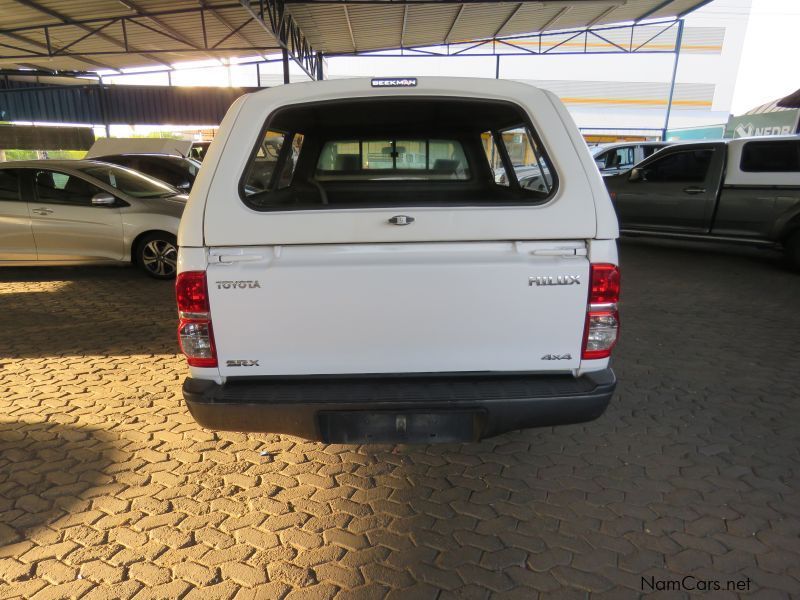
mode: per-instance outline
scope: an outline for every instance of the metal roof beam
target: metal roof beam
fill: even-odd
[[[540,28],[540,31],[545,31],[562,17],[569,11],[570,6],[565,6],[560,10],[549,20]]]
[[[502,0],[283,0],[284,5],[367,5],[387,7],[401,5],[460,5],[479,4],[490,5]],[[539,5],[543,6],[596,5],[605,6],[612,5],[623,6],[630,0],[516,0],[517,3]],[[505,0],[506,3],[511,3],[510,0]],[[668,0],[672,2],[677,0]]]
[[[236,27],[223,15],[213,6],[209,6],[205,0],[200,0],[201,12],[204,11],[209,12],[220,23],[231,31],[237,30],[235,35],[253,47],[258,47],[259,45],[251,40],[241,29]]]
[[[69,78],[75,79],[76,78],[91,77],[96,78],[98,74],[88,71],[59,71],[41,67],[37,67],[35,72],[10,69],[0,67],[0,76],[18,77],[30,77],[43,76]],[[24,67],[33,67],[36,65],[17,63]]]
[[[461,16],[466,6],[462,4],[459,9],[448,30],[445,36],[443,42],[448,43],[451,35]]]
[[[351,56],[355,54],[362,56],[392,58],[401,58],[411,52],[426,56],[489,56],[508,55],[511,49],[518,55],[520,50],[527,54],[544,55],[581,37],[592,36],[600,40],[609,47],[599,50],[588,47],[585,43],[580,43],[580,50],[555,52],[551,55],[568,55],[638,53],[673,54],[676,48],[651,50],[646,47],[651,41],[677,25],[680,21],[672,20],[661,20],[643,25],[630,24],[624,25],[607,25],[532,34],[519,34],[495,38],[487,38],[459,42],[457,51],[453,52],[450,44],[440,51],[430,51],[431,45],[412,46],[404,48],[406,54],[383,54],[397,49],[394,47],[370,50],[358,53],[346,52],[329,53],[328,56]],[[607,37],[605,32],[622,31],[632,34],[634,30],[644,28],[661,28],[643,44],[626,48]],[[532,50],[522,45],[527,41],[538,41],[539,50]],[[553,46],[543,49],[543,40],[553,40]],[[489,52],[474,52],[481,47],[492,47]],[[558,14],[551,21],[557,20]]]
[[[41,76],[51,76],[55,73],[39,65],[31,63],[17,63],[20,67],[28,69],[32,69],[36,71],[42,71]],[[37,73],[37,77],[41,74]]]
[[[713,0],[704,0],[699,3],[683,11],[676,16],[676,18],[680,19],[684,17],[690,13],[710,3]]]
[[[181,33],[169,25],[160,18],[149,14],[133,1],[129,0],[117,0],[124,6],[136,13],[139,16],[146,18],[160,27],[174,39],[200,51],[204,50],[204,48],[194,43]]]
[[[8,61],[18,59],[33,59],[31,60],[54,58],[67,58],[81,61],[85,61],[87,56],[113,56],[126,55],[131,54],[123,49],[117,50],[107,50],[77,53],[66,52],[62,53],[49,55],[45,53],[40,53],[27,51],[16,54],[6,54],[0,55],[0,61]],[[157,51],[170,54],[183,54],[196,55],[196,50],[184,48],[162,48]],[[254,49],[250,47],[230,47],[225,49],[226,52],[242,52],[253,51]],[[267,50],[278,51],[282,49],[281,47],[275,47],[273,48],[261,48],[261,50]],[[172,66],[165,66],[163,70],[176,71]],[[220,50],[209,49],[209,52],[220,52]],[[112,70],[119,70],[109,67],[107,67]],[[6,47],[12,47],[7,44]],[[259,57],[260,61],[264,59]]]
[[[38,53],[32,55],[31,57],[39,55],[45,57],[49,55],[49,49],[46,45],[16,33],[6,32],[0,32],[0,38],[3,36],[10,38],[35,47],[41,48],[45,52],[40,54]],[[75,60],[107,70],[119,72],[119,69],[110,66],[84,57],[75,57]],[[6,44],[0,43],[0,46],[13,47]],[[17,48],[22,51],[26,49]]]
[[[500,26],[494,33],[491,38],[497,37],[502,31],[513,19],[517,15],[524,5],[524,2],[519,2],[517,6],[509,16]]]
[[[407,25],[408,9],[408,4],[404,4],[404,8],[402,24],[400,39],[400,47],[402,48],[404,45],[404,41],[406,30]]]
[[[286,0],[258,0],[256,10],[250,0],[240,0],[242,8],[266,31],[273,36],[282,49],[286,50],[289,56],[311,80],[315,80],[320,70],[319,66],[322,60],[322,55],[314,49],[292,16],[286,10]]]
[[[455,4],[459,5],[470,4],[493,4],[498,0],[282,0],[285,5],[323,5],[327,4],[376,5],[386,6],[401,5],[436,5]],[[515,0],[518,2],[527,4],[550,5],[557,5],[561,6],[568,5],[592,4],[605,5],[624,5],[629,0]]]
[[[603,19],[616,10],[619,7],[615,5],[616,6],[611,6],[604,11],[599,15],[587,23],[587,27],[591,27]]]
[[[225,36],[215,43],[210,49],[216,49],[223,43],[235,35],[237,35],[241,29],[242,29],[251,22],[254,21],[254,17],[250,17],[249,19],[244,22],[238,27],[232,30]]]
[[[672,4],[676,0],[665,0],[654,7],[646,12],[634,21],[638,22],[646,19],[652,15]]]
[[[86,31],[92,31],[88,26],[78,21],[76,21],[57,11],[43,6],[32,0],[13,0],[17,3],[52,17],[60,21],[65,24],[74,25]],[[138,52],[133,46],[125,47],[124,43],[106,34],[101,33],[97,33],[98,37],[119,47],[123,47],[127,51],[132,51],[141,55],[150,60],[171,68],[170,64],[149,54]]]
[[[344,13],[349,34],[354,51],[357,51],[357,47],[351,22],[347,5],[345,3],[343,6]]]

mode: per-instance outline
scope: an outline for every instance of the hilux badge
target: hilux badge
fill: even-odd
[[[556,276],[533,276],[529,277],[529,286],[551,286],[574,285],[580,285],[580,275],[560,275]]]

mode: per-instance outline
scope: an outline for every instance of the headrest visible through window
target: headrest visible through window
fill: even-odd
[[[451,159],[437,159],[434,161],[433,170],[436,172],[444,174],[455,174],[460,166],[460,161]]]
[[[359,169],[359,156],[354,154],[342,154],[335,157],[335,170],[340,171],[355,171]]]

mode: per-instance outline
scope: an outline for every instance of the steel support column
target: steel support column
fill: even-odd
[[[98,76],[98,89],[100,109],[106,136],[108,138],[110,138],[110,127],[105,95],[105,87],[102,76]]]
[[[289,56],[288,52],[286,48],[282,48],[282,55],[283,77],[283,84],[289,84],[290,82],[289,60]]]
[[[322,57],[311,45],[291,15],[286,9],[286,4],[284,0],[240,0],[242,6],[255,20],[263,28],[273,36],[286,56],[294,61],[311,80],[315,79],[319,68],[317,64]]]
[[[324,79],[323,64],[323,55],[321,52],[317,54],[317,69],[316,76],[317,74],[316,80],[320,81]]]
[[[666,112],[664,126],[661,139],[666,140],[667,130],[668,130],[674,96],[675,87],[683,34],[684,24],[684,20],[680,19],[678,23],[678,28],[675,47],[675,56],[673,66]]]

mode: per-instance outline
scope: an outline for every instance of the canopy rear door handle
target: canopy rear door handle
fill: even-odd
[[[690,187],[692,186],[683,189],[685,193],[694,195],[695,194],[701,194],[706,192],[706,188],[696,187]]]
[[[210,257],[212,262],[223,264],[229,264],[241,262],[253,262],[265,259],[264,255],[244,254],[215,254]]]

